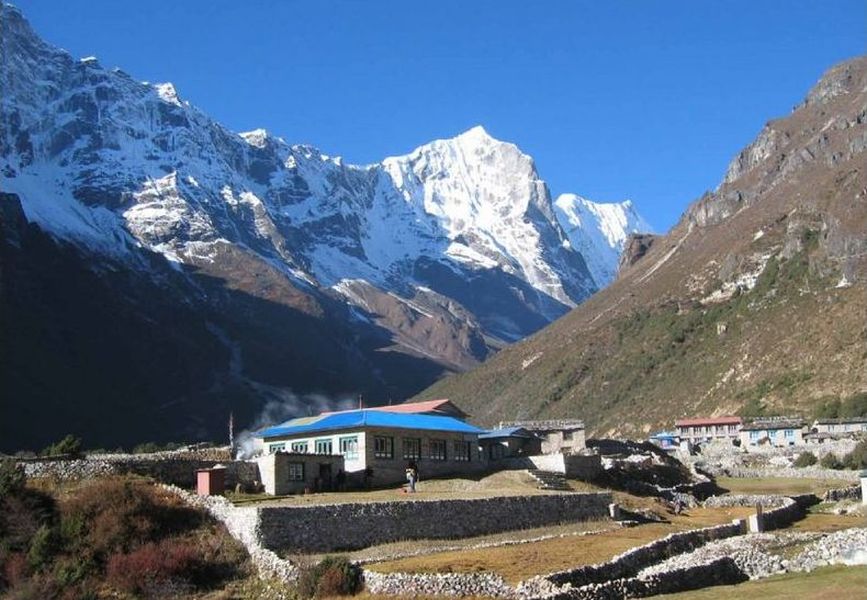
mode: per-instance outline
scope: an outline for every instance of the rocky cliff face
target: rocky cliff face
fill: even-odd
[[[697,414],[728,414],[739,411],[811,414],[815,405],[867,389],[867,334],[864,317],[867,311],[867,59],[861,56],[830,69],[791,115],[769,122],[754,141],[735,157],[718,188],[695,201],[668,235],[631,239],[616,282],[546,329],[513,346],[471,373],[445,380],[423,395],[444,395],[468,405],[471,412],[501,417],[584,417],[597,432],[641,432],[641,427],[669,427],[675,418]]]
[[[158,295],[208,315],[205,337],[234,359],[216,370],[246,385],[266,385],[298,392],[363,392],[382,401],[416,391],[444,372],[470,368],[499,348],[545,326],[609,282],[626,235],[646,226],[629,203],[603,206],[584,200],[555,205],[531,158],[514,145],[494,139],[481,126],[372,165],[351,165],[309,146],[291,144],[261,129],[236,135],[184,100],[171,84],[140,83],[121,70],[104,68],[94,57],[78,60],[38,38],[17,8],[0,5],[3,35],[0,39],[0,188],[18,198],[26,219],[59,242],[59,253],[71,254],[104,282],[120,271],[148,289],[148,298]],[[101,319],[111,328],[115,316],[104,314]],[[271,327],[265,315],[286,325]]]

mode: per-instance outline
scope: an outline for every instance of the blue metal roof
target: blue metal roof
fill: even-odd
[[[257,432],[255,437],[268,438],[345,429],[363,427],[377,427],[457,432],[464,433],[483,433],[481,429],[453,417],[421,414],[394,413],[379,411],[372,409],[361,410],[321,415],[317,417],[298,418]]]
[[[479,439],[490,439],[506,437],[522,437],[527,438],[534,437],[523,428],[519,427],[511,427],[507,428],[503,428],[486,431],[479,435]]]

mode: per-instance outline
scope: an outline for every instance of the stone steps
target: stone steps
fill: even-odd
[[[537,488],[544,490],[567,491],[572,491],[564,475],[563,474],[535,469],[528,469],[527,472],[531,477],[537,481]]]

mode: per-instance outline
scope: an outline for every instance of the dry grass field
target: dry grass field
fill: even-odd
[[[737,517],[743,517],[750,513],[749,508],[726,508],[722,509],[694,509],[680,516],[672,517],[668,523],[653,523],[630,528],[617,529],[579,537],[558,538],[522,544],[490,548],[453,551],[389,561],[368,565],[369,569],[381,572],[449,573],[494,572],[500,574],[507,582],[516,583],[532,576],[570,568],[584,564],[593,564],[605,561],[629,549],[649,542],[674,532],[728,522]]]
[[[720,487],[736,494],[774,494],[793,495],[813,493],[819,495],[830,489],[844,487],[853,484],[844,480],[834,480],[799,478],[742,478],[718,477],[716,481]]]

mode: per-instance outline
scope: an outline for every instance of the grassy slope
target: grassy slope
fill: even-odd
[[[831,397],[844,397],[867,388],[867,286],[867,252],[862,248],[867,228],[867,171],[863,166],[863,154],[847,153],[865,125],[857,122],[867,100],[862,88],[867,78],[867,58],[853,63],[853,93],[803,107],[788,117],[769,123],[767,139],[777,140],[759,162],[692,206],[679,224],[652,246],[646,256],[624,271],[613,284],[543,331],[506,349],[472,372],[443,379],[417,397],[450,397],[485,425],[510,418],[583,417],[594,434],[636,434],[658,427],[671,427],[674,419],[686,415],[734,413],[749,403],[761,402],[769,412],[810,414],[815,406]],[[765,267],[752,291],[713,303],[699,302],[742,275],[760,270]],[[808,148],[818,159],[794,164],[788,159]],[[854,126],[821,130],[831,115]],[[837,288],[844,266],[856,284]],[[704,209],[724,214],[697,225]]]

